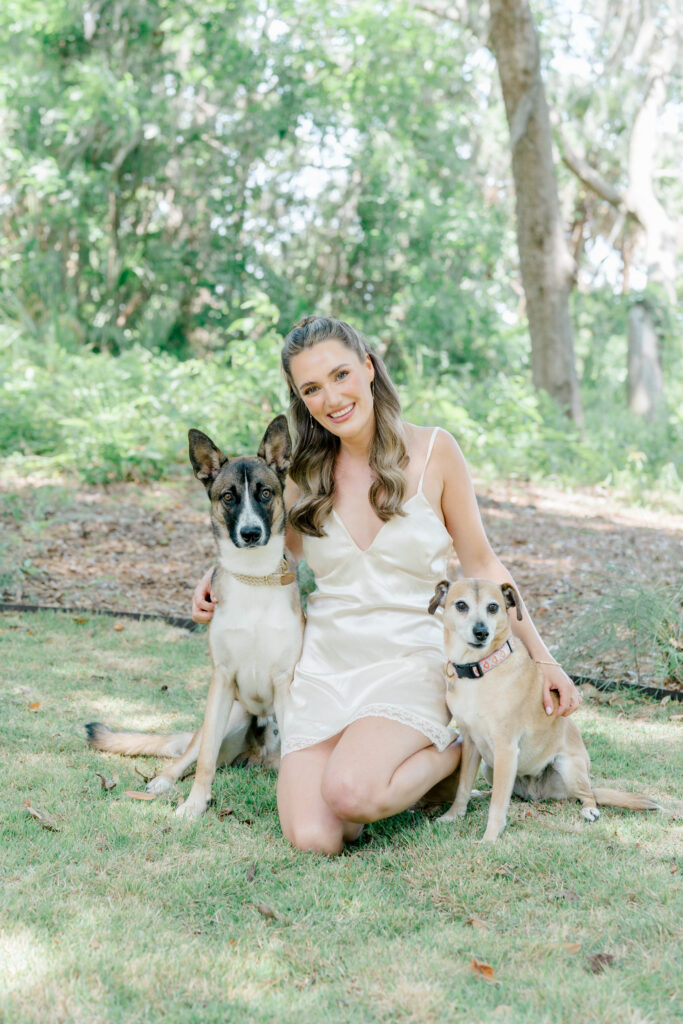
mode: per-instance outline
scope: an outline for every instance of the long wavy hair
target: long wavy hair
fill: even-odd
[[[369,460],[375,478],[369,490],[369,502],[382,522],[401,514],[406,487],[405,468],[408,458],[399,397],[381,358],[368,347],[358,332],[345,322],[329,317],[309,316],[297,323],[285,338],[281,356],[283,370],[289,387],[291,419],[296,432],[290,475],[302,494],[290,511],[289,521],[299,532],[314,536],[324,536],[323,523],[332,510],[335,489],[334,470],[340,446],[339,438],[328,431],[312,418],[305,403],[296,388],[291,373],[291,362],[294,356],[324,341],[337,340],[353,352],[363,363],[368,355],[374,368],[373,382],[375,429]]]

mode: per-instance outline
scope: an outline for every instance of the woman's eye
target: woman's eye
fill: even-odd
[[[347,370],[342,370],[337,373],[336,380],[341,380],[348,376],[349,371]]]
[[[468,606],[466,602],[462,601],[456,601],[455,606],[457,611],[464,613],[468,611]]]
[[[499,605],[496,603],[490,603],[487,607],[487,612],[492,615],[496,614],[499,609]]]

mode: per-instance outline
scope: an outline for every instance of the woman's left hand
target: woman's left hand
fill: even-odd
[[[560,665],[541,665],[544,678],[543,703],[547,715],[552,715],[554,706],[550,691],[556,691],[559,697],[558,715],[567,716],[575,712],[581,704],[582,699],[581,695],[572,681]]]

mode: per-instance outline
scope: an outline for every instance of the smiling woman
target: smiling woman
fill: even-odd
[[[515,582],[493,553],[485,535],[465,461],[455,440],[442,429],[419,427],[402,420],[398,396],[382,362],[350,325],[330,317],[307,317],[286,336],[282,356],[296,436],[286,496],[289,518],[287,545],[296,557],[305,556],[318,586],[309,599],[302,657],[296,667],[281,725],[283,755],[278,784],[278,807],[284,835],[299,848],[336,854],[359,834],[363,824],[403,811],[458,768],[461,745],[448,725],[443,668],[442,626],[427,612],[436,581],[443,577],[454,548],[465,574],[502,583]],[[512,626],[535,658],[547,661],[545,707],[551,706],[549,688],[558,689],[562,714],[576,709],[580,698],[560,666],[550,664],[549,654],[527,615]],[[209,610],[200,584],[194,613]]]

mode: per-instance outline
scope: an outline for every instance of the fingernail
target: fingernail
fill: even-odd
[[[552,713],[552,707],[550,706],[546,706],[545,710],[547,715],[551,715]]]

